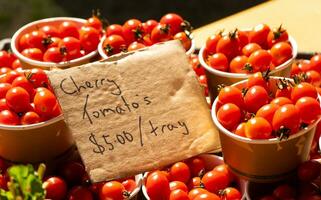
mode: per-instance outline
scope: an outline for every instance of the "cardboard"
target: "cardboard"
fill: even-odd
[[[190,67],[184,50],[179,41],[170,41],[134,52],[112,57],[106,60],[64,70],[50,71],[48,75],[63,110],[65,119],[74,137],[87,170],[93,182],[97,182],[136,174],[164,166],[174,162],[206,152],[220,149],[218,133],[211,119],[210,112],[195,74]]]

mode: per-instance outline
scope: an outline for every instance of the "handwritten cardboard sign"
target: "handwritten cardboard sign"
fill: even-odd
[[[97,182],[136,174],[153,169],[212,150],[218,150],[220,146],[217,132],[213,125],[207,103],[202,95],[202,91],[196,77],[189,64],[184,50],[178,41],[172,41],[138,51],[115,57],[106,60],[64,70],[50,71],[48,75],[63,110],[65,119],[74,137],[81,155],[92,181]]]

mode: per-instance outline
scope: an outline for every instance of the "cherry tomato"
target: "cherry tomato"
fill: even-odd
[[[125,199],[124,195],[122,194],[125,192],[125,188],[124,187],[120,182],[116,181],[110,181],[106,183],[102,186],[100,193],[100,199],[102,200],[117,199],[121,200]]]
[[[12,67],[11,65],[12,69],[16,69],[22,67],[21,63],[19,59],[17,59],[12,63]]]
[[[142,38],[143,36],[143,29],[141,21],[136,19],[130,19],[125,22],[122,29],[123,29],[123,36],[127,43],[128,44],[132,43],[133,42],[138,39]]]
[[[106,29],[106,35],[107,37],[112,35],[116,35],[123,36],[123,29],[121,25],[117,24],[113,24],[109,26]]]
[[[15,81],[12,82],[12,87],[21,87],[23,88],[29,93],[30,97],[33,97],[35,93],[34,87],[33,86],[31,82],[23,75],[24,76],[19,76],[13,80]]]
[[[24,56],[31,59],[39,61],[42,61],[43,57],[43,53],[40,49],[36,48],[28,48],[26,49],[25,49],[20,53]]]
[[[158,22],[155,20],[151,19],[147,21],[143,23],[142,22],[143,29],[145,34],[150,34],[154,28],[158,25]]]
[[[312,160],[308,160],[310,161],[306,161],[303,163],[301,163],[298,169],[298,171],[297,173],[300,180],[300,181],[307,182],[311,182],[320,176],[320,173],[321,165],[318,161]]]
[[[289,133],[290,135],[295,133],[298,131],[300,122],[300,116],[299,112],[294,105],[290,104],[286,104],[278,108],[273,116],[272,125],[274,131],[278,131],[283,127],[289,129]]]
[[[96,50],[98,45],[100,41],[100,34],[98,30],[92,27],[85,27],[85,26],[80,29],[80,42],[82,49],[83,49],[88,53],[93,51]]]
[[[110,55],[120,53],[120,52],[125,50],[127,46],[126,47],[126,42],[122,36],[116,35],[112,35],[108,37],[107,37],[103,43],[103,47],[106,52],[107,55]]]
[[[304,123],[310,124],[320,116],[320,104],[316,99],[309,97],[300,97],[302,98],[298,99],[295,105],[295,106],[300,113],[301,121]]]
[[[27,34],[23,34],[19,40],[19,50],[22,51],[27,48],[29,47],[28,41],[30,37],[30,33],[25,33]]]
[[[220,200],[220,199],[216,194],[210,193],[203,193],[205,194],[200,194],[193,199],[195,200]]]
[[[235,57],[239,53],[240,43],[239,39],[236,34],[235,32],[233,33],[231,33],[228,35],[223,36],[218,42],[216,47],[216,51],[217,53],[221,53],[223,54],[230,60]]]
[[[266,80],[266,79],[261,72],[257,72],[255,73],[250,76],[249,77],[247,81],[247,88],[251,88],[253,86],[261,86],[267,90],[269,88],[268,85],[268,80]]]
[[[53,37],[60,37],[58,29],[54,26],[49,25],[45,25],[40,29],[46,36]]]
[[[129,45],[127,50],[129,51],[133,51],[146,47],[145,45],[136,41],[134,42]]]
[[[248,37],[249,33],[247,31],[237,30],[237,36],[239,39],[240,45],[240,49],[241,49],[246,45],[249,43],[249,39]]]
[[[191,191],[191,189],[201,187],[201,178],[199,177],[193,177],[188,184],[188,187]]]
[[[269,48],[270,48],[275,44],[279,42],[286,42],[288,39],[288,34],[286,30],[281,26],[283,25],[281,25],[276,29],[274,29],[270,31],[267,37],[267,43]]]
[[[315,55],[310,59],[309,70],[314,70],[320,73],[321,73],[321,54],[317,54]]]
[[[191,172],[192,176],[199,176],[201,172],[205,170],[205,164],[204,160],[200,157],[194,157],[189,159],[188,158],[187,163]]]
[[[89,189],[82,186],[76,186],[72,188],[68,196],[68,200],[92,200],[94,199],[92,194],[90,190]]]
[[[274,114],[279,107],[279,105],[270,103],[271,104],[267,104],[263,106],[257,111],[256,116],[257,117],[261,117],[265,119],[271,124],[272,124],[272,122]]]
[[[228,71],[228,68],[229,66],[227,57],[222,53],[216,53],[212,55],[208,58],[209,65],[213,68],[217,70],[224,71]]]
[[[13,81],[18,77],[22,75],[22,74],[17,71],[18,70],[14,70],[12,71],[8,71],[10,72],[6,73],[4,78],[4,82],[12,84]]]
[[[0,83],[0,98],[4,98],[5,97],[8,90],[12,88],[12,85],[8,83]]]
[[[220,107],[217,113],[217,117],[218,121],[222,124],[223,127],[231,131],[235,129],[238,124],[240,123],[241,117],[241,111],[239,107],[234,104],[230,103],[227,103]]]
[[[245,106],[248,111],[252,113],[256,113],[263,105],[268,104],[269,100],[269,96],[266,90],[261,86],[258,86],[256,85],[249,88],[244,97],[244,100]]]
[[[185,183],[180,181],[172,181],[168,184],[170,184],[170,191],[173,191],[179,189],[183,191],[188,192],[188,189]]]
[[[242,108],[244,107],[244,103],[242,91],[237,88],[233,86],[225,86],[225,87],[221,89],[218,96],[218,101],[219,99],[220,103],[224,104],[228,103],[232,103],[236,105],[240,108]]]
[[[190,62],[192,66],[193,69],[198,76],[203,75],[205,75],[205,73],[204,69],[200,63],[199,60],[198,56],[196,54],[192,54],[190,57]]]
[[[231,187],[228,187],[224,189],[222,193],[223,193],[222,197],[221,198],[225,200],[240,200],[242,198],[242,194],[235,188]]]
[[[3,67],[11,67],[10,61],[10,57],[8,53],[6,51],[2,50],[1,52],[0,50],[0,66]]]
[[[44,50],[45,46],[43,45],[43,41],[46,37],[45,33],[41,31],[37,30],[35,30],[30,33],[30,36],[27,41],[28,48],[37,48],[41,50],[42,51]]]
[[[246,137],[245,134],[245,124],[247,124],[243,122],[241,123],[237,126],[237,127],[234,132],[235,134],[241,136],[242,137]]]
[[[30,96],[29,94],[24,88],[20,87],[12,87],[11,90],[10,88],[6,94],[6,101],[8,105],[8,107],[17,113],[22,112],[28,111],[30,102]]]
[[[260,49],[252,53],[249,57],[248,61],[249,63],[252,67],[254,72],[261,71],[266,71],[269,67],[272,60],[272,56],[271,55],[268,51]]]
[[[16,113],[13,112],[9,110],[4,110],[0,112],[0,124],[9,125],[18,125],[20,121],[19,118]]]
[[[227,174],[223,172],[213,170],[208,172],[202,177],[202,183],[203,183],[205,187],[209,192],[216,193],[220,190],[221,190],[227,187],[229,184],[230,183],[229,178]]]
[[[168,25],[163,24],[159,24],[152,30],[151,35],[151,40],[153,43],[164,42],[172,39],[172,35],[170,33],[170,29]]]
[[[306,81],[313,85],[313,86],[318,87],[321,85],[321,77],[320,73],[316,72],[318,71],[312,70],[310,70],[306,72],[307,79]]]
[[[285,97],[289,99],[291,99],[291,97],[292,87],[288,86],[282,86],[281,88],[283,89],[279,89],[279,88],[276,90],[275,97]]]
[[[54,200],[63,200],[65,197],[67,193],[67,186],[63,179],[62,179],[58,177],[50,177],[52,178],[48,178],[43,184],[43,187],[46,191],[46,198]]]
[[[62,39],[62,40],[59,44],[58,48],[63,50],[66,55],[67,60],[71,60],[77,58],[78,54],[79,56],[81,45],[80,47],[80,42],[77,38],[71,37],[66,37]]]
[[[308,83],[304,82],[301,83],[295,86],[292,90],[291,95],[291,99],[293,103],[297,103],[296,102],[299,98],[304,97],[306,96],[311,97],[316,99],[318,95],[316,88],[312,85]]]
[[[188,195],[190,199],[190,200],[194,200],[198,195],[206,193],[210,193],[208,191],[202,188],[193,188],[195,189],[191,189],[188,194]]]
[[[31,111],[27,112],[21,117],[21,124],[24,125],[39,123],[41,120],[40,116],[35,112]]]
[[[4,98],[0,99],[0,111],[6,110],[10,110],[10,109],[7,104],[6,101],[6,100],[7,99]],[[1,167],[0,169],[1,171]]]
[[[310,183],[310,181],[306,182],[307,181],[301,180],[303,181],[303,185],[301,182],[299,189],[300,198],[301,197],[303,197],[313,195],[319,194],[319,187],[313,183]]]
[[[170,194],[170,191],[169,182],[166,176],[162,173],[158,171],[153,173],[149,176],[147,177],[146,186],[146,190],[148,195],[150,199],[157,200],[161,200],[168,199]]]
[[[123,187],[124,185],[125,190],[129,192],[130,193],[134,191],[136,189],[137,185],[135,181],[136,180],[130,179],[128,179],[122,182]]]
[[[269,46],[267,44],[267,37],[270,31],[270,27],[265,24],[258,24],[258,25],[254,27],[252,31],[250,31],[249,36],[249,42],[252,43],[256,43],[260,45],[260,46],[265,48],[265,47]]]
[[[293,104],[293,103],[289,98],[285,97],[278,97],[274,99],[269,103],[274,104],[280,106],[282,106],[288,104]]]
[[[65,21],[61,23],[58,28],[60,37],[62,38],[69,37],[73,37],[77,39],[79,38],[79,33],[77,24],[73,22],[69,21]]]
[[[216,49],[218,41],[222,38],[222,34],[220,33],[216,34],[214,34],[207,38],[206,43],[206,47],[205,47],[207,52],[209,53],[207,54],[212,54],[216,53]]]
[[[214,171],[216,171],[227,175],[229,179],[230,183],[231,182],[234,180],[234,176],[230,171],[227,165],[225,164],[222,164],[215,166],[213,170]]]
[[[243,73],[245,74],[249,72],[249,70],[247,70],[247,65],[248,57],[244,56],[237,56],[235,57],[231,60],[229,68],[230,72],[235,73]]]
[[[177,14],[173,13],[169,13],[165,15],[160,19],[160,23],[168,25],[170,29],[170,33],[173,35],[174,35],[179,32],[183,31],[182,26],[183,21],[184,21],[182,17]]]
[[[281,185],[274,189],[273,194],[276,197],[280,199],[293,198],[295,198],[296,194],[295,189],[292,187],[286,184],[282,184],[284,185]]]
[[[6,74],[7,73],[13,70],[7,67],[1,67],[0,70],[0,75]]]
[[[8,190],[8,186],[7,186],[10,179],[9,178],[8,179],[6,175],[2,174],[0,174],[0,189],[6,190],[7,191]]]
[[[191,47],[191,40],[189,36],[184,32],[179,32],[175,34],[173,38],[173,39],[180,40],[180,42],[181,42],[183,46],[186,51],[190,49]]]
[[[186,183],[184,184],[188,183],[191,174],[188,165],[183,162],[178,162],[174,164],[173,164],[170,169],[170,180],[173,181],[180,181]]]
[[[274,44],[272,48],[271,49],[272,60],[273,64],[277,66],[280,65],[291,58],[292,56],[292,47],[286,42],[281,42]]]
[[[27,76],[29,76],[29,81],[33,84],[34,88],[43,87],[45,87],[49,85],[49,81],[47,76],[45,72],[41,69],[37,68],[33,68],[29,73]]]
[[[255,117],[253,118],[252,118],[248,121],[247,122],[245,126],[245,134],[247,138],[254,139],[267,139],[271,138],[272,130],[272,128],[269,122],[265,119],[261,117]]]
[[[102,30],[103,26],[102,22],[101,21],[98,16],[93,15],[92,17],[88,18],[84,26],[91,27],[95,29],[100,32]]]
[[[180,189],[175,189],[177,190],[171,191],[169,198],[169,200],[190,200],[188,196],[187,192]]]
[[[61,48],[55,47],[50,47],[52,48],[47,49],[45,53],[44,52],[43,61],[48,62],[52,62],[57,63],[62,62],[64,58],[64,54],[63,53],[60,49]]]
[[[256,43],[249,43],[242,48],[242,52],[245,56],[249,57],[252,53],[258,50],[263,49]]]
[[[46,38],[45,43],[45,45],[47,49],[53,47],[58,47],[59,45],[60,42],[61,44],[62,39],[57,37],[48,37],[50,38]]]
[[[37,90],[37,91],[34,97],[34,103],[36,112],[42,115],[49,116],[53,111],[53,110],[57,103],[56,97],[54,95],[51,91],[45,88],[41,88],[41,90]],[[7,100],[8,102],[8,99]]]

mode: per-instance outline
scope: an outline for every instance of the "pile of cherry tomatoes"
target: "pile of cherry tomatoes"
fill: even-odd
[[[191,48],[191,43],[190,32],[191,28],[189,23],[183,19],[180,15],[174,13],[170,13],[165,15],[161,18],[159,22],[155,20],[151,19],[143,22],[137,19],[131,19],[127,21],[122,25],[118,24],[113,24],[107,27],[105,33],[106,38],[103,42],[102,47],[106,55],[110,56],[116,53],[136,50],[148,46],[150,46],[156,43],[163,42],[170,40],[177,39],[181,41],[183,46],[187,50]]]
[[[83,165],[80,161],[70,161],[57,168],[53,175],[45,177],[43,183],[43,187],[46,192],[46,199],[55,200],[92,200],[96,199],[105,200],[118,200],[127,199],[138,186],[137,185],[134,177],[130,177],[107,182],[103,182],[94,184],[90,183],[90,181]],[[9,180],[9,176],[6,171],[10,164],[0,159],[0,188],[8,191],[7,183]]]
[[[195,72],[198,78],[200,84],[204,89],[204,94],[206,97],[210,94],[208,94],[208,89],[207,80],[204,69],[200,63],[199,58],[197,54],[191,54],[189,57],[189,61],[192,68]]]
[[[207,39],[203,55],[205,62],[214,69],[221,71],[235,73],[251,73],[260,71],[262,72],[268,69],[272,70],[283,63],[292,58],[293,54],[292,46],[288,39],[288,32],[281,26],[272,30],[267,24],[260,24],[248,31],[235,29],[235,30],[226,34],[220,32],[211,36]]]
[[[64,21],[60,23],[57,27],[49,23],[40,27],[36,27],[33,31],[26,33],[19,38],[18,39],[18,49],[21,54],[26,57],[35,60],[39,61],[59,63],[60,62],[73,60],[81,57],[91,52],[96,50],[99,43],[103,28],[102,23],[98,17],[94,16],[87,19],[85,23],[80,27],[77,23],[70,20]]]
[[[194,157],[184,161],[175,163],[167,168],[150,172],[147,175],[145,186],[147,194],[150,200],[234,200],[241,199],[242,195],[239,190],[235,186],[235,178],[228,168],[225,164],[218,165],[211,169],[207,169],[205,162],[202,157]]]
[[[240,136],[252,139],[267,139],[275,137],[286,138],[313,123],[320,115],[320,104],[317,99],[318,93],[314,86],[306,82],[298,82],[283,78],[276,81],[277,89],[273,90],[275,86],[271,85],[271,81],[268,76],[263,75],[260,71],[249,77],[244,88],[240,89],[235,86],[227,86],[221,89],[218,96],[217,119],[225,128]]]

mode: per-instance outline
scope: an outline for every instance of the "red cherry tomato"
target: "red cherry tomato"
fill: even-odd
[[[37,48],[41,50],[42,51],[44,50],[45,46],[44,47],[43,42],[46,37],[45,33],[41,31],[35,30],[30,33],[30,36],[27,41],[28,48]]]
[[[80,42],[82,49],[84,49],[86,53],[92,52],[92,51],[96,50],[100,40],[100,34],[98,30],[92,27],[85,27],[85,26],[80,29]]]
[[[1,67],[0,70],[0,75],[6,74],[7,73],[13,70],[7,67]]]
[[[183,162],[178,162],[174,164],[173,164],[170,169],[170,180],[173,181],[180,181],[186,183],[184,184],[188,183],[191,174],[188,165]]]
[[[81,46],[80,43],[80,42],[77,38],[71,37],[66,37],[64,38],[63,38],[61,42],[60,42],[58,47],[64,51],[65,51],[67,60],[75,59],[79,55]]]
[[[171,35],[169,26],[165,24],[159,24],[152,30],[151,35],[151,40],[153,43],[164,42],[172,39],[172,35]]]
[[[250,42],[249,41],[248,35],[249,35],[248,31],[237,30],[237,37],[239,38],[240,44],[240,49],[241,49],[246,45]]]
[[[230,72],[235,73],[249,73],[249,70],[247,70],[248,57],[244,56],[237,56],[235,57],[231,60],[229,68]]]
[[[194,157],[189,159],[188,158],[187,163],[191,172],[192,176],[199,176],[201,172],[205,170],[205,164],[204,160],[200,157]]]
[[[175,34],[173,38],[173,39],[180,40],[180,42],[181,42],[183,46],[186,51],[190,49],[191,47],[191,40],[189,36],[184,32],[179,32]]]
[[[60,48],[56,47],[52,47],[48,49],[47,49],[45,53],[44,52],[43,61],[47,62],[51,62],[58,63],[63,61],[64,59],[64,55],[62,51],[61,52]]]
[[[261,86],[251,86],[253,87],[249,88],[244,97],[244,100],[245,106],[247,110],[248,111],[252,113],[256,113],[263,105],[268,104],[269,100],[269,96],[266,90]]]
[[[300,116],[299,112],[293,104],[287,104],[278,108],[273,116],[272,125],[274,131],[278,131],[283,127],[289,129],[288,135],[289,134],[293,134],[297,132],[299,128],[300,120]]]
[[[268,51],[260,49],[252,53],[249,57],[248,61],[251,66],[252,66],[253,70],[253,72],[262,71],[266,71],[270,66],[272,60],[272,56],[271,55]]]
[[[203,183],[205,187],[209,192],[216,193],[220,190],[221,190],[227,187],[229,184],[230,183],[229,178],[227,174],[223,172],[213,170],[208,172],[202,177],[202,183]]]
[[[177,190],[171,191],[169,198],[169,200],[190,200],[188,196],[187,192],[179,189],[175,189]]]
[[[226,86],[220,90],[218,97],[219,102],[223,104],[230,103],[232,103],[236,105],[240,108],[242,108],[244,107],[244,103],[242,91],[237,88],[233,86]]]
[[[21,117],[21,124],[24,125],[39,123],[41,120],[40,116],[35,112],[31,111],[27,112]]]
[[[188,194],[188,195],[190,199],[190,200],[194,200],[198,195],[202,194],[209,193],[208,191],[202,188],[193,188],[195,189],[191,189]]]
[[[288,39],[288,34],[286,30],[281,26],[283,25],[281,25],[276,29],[274,29],[270,31],[267,37],[267,43],[269,48],[270,48],[275,44],[279,42],[286,42]]]
[[[289,99],[291,99],[291,97],[292,87],[288,86],[282,86],[281,88],[283,89],[279,89],[279,88],[276,90],[275,97],[285,97]]]
[[[226,35],[221,38],[218,42],[216,47],[216,51],[217,53],[221,53],[223,54],[230,60],[236,56],[237,55],[238,55],[240,47],[240,43],[239,39],[236,34],[237,33],[231,33],[228,35]]]
[[[235,188],[231,187],[228,187],[224,189],[222,193],[223,193],[222,197],[221,198],[225,200],[240,200],[242,197],[242,193],[241,195],[240,191]]]
[[[222,34],[220,33],[216,34],[214,34],[207,38],[206,42],[206,46],[205,48],[208,54],[212,54],[216,53],[216,49],[218,41],[222,38]]]
[[[231,182],[234,180],[234,176],[230,171],[227,165],[225,164],[222,164],[215,166],[213,170],[214,171],[215,171],[226,174],[229,178],[230,183]]]
[[[9,72],[5,74],[4,78],[4,82],[12,84],[13,81],[18,77],[22,75],[22,74],[17,71],[18,70],[12,70],[14,71],[9,71]]]
[[[21,63],[19,59],[17,59],[12,63],[12,67],[11,65],[12,69],[16,69],[22,67]]]
[[[247,122],[245,126],[245,134],[247,138],[254,139],[267,139],[271,138],[272,130],[271,124],[265,119],[261,117],[256,117],[252,118],[248,121]]]
[[[54,26],[49,25],[45,25],[40,29],[46,36],[53,37],[60,37],[58,29]]]
[[[127,46],[126,47],[126,42],[122,36],[116,35],[110,35],[112,36],[107,37],[103,43],[103,47],[107,55],[110,55],[108,56],[115,54],[120,53],[120,52],[125,50]]]
[[[60,42],[61,44],[62,39],[57,37],[51,37],[49,38],[48,38],[44,41],[46,41],[46,45],[47,49],[53,47],[58,47],[59,45]]]
[[[161,200],[168,199],[170,194],[170,191],[169,182],[165,174],[162,173],[158,171],[153,173],[149,176],[147,177],[146,186],[146,190],[148,195],[150,199],[157,200]]]
[[[311,123],[319,117],[320,115],[321,110],[320,109],[320,103],[315,99],[311,97],[300,97],[302,98],[298,99],[295,105],[295,106],[300,113],[301,122],[309,124]]]
[[[266,79],[261,72],[257,72],[255,73],[250,76],[249,77],[247,81],[247,88],[251,88],[253,86],[261,86],[267,90],[269,88],[268,85],[268,80],[266,80]]]
[[[143,23],[142,22],[143,29],[145,34],[150,34],[154,28],[158,25],[158,22],[155,20],[151,19],[147,21]]]
[[[188,188],[191,190],[191,189],[201,187],[201,178],[199,177],[195,177],[193,178],[192,178],[188,184]]]
[[[246,137],[245,134],[245,124],[247,124],[243,122],[241,123],[237,126],[237,127],[234,132],[235,134],[241,136],[242,137]]]
[[[226,56],[222,53],[216,53],[212,55],[208,58],[209,65],[213,68],[217,70],[224,71],[228,71],[228,60]]]
[[[10,64],[11,60],[10,62],[10,56],[6,51],[2,50],[1,52],[0,50],[0,66],[3,67],[11,67],[11,62]]]
[[[10,110],[10,109],[7,104],[6,101],[6,100],[7,99],[4,98],[0,99],[0,111],[6,110]],[[1,167],[0,169],[1,171]]]
[[[4,98],[5,97],[8,90],[12,88],[12,85],[8,83],[0,83],[0,98]]]
[[[102,200],[117,199],[121,200],[125,199],[124,195],[125,189],[123,185],[120,182],[116,181],[109,181],[102,186],[100,194],[100,199]]]
[[[17,79],[16,77],[12,83],[12,87],[21,87],[23,88],[29,93],[30,97],[33,97],[35,93],[35,92],[34,88],[31,82],[24,76],[18,76]]]
[[[142,38],[143,36],[143,29],[141,21],[136,19],[130,19],[125,22],[123,26],[123,36],[127,43],[128,44],[132,43],[133,42],[138,39]]]
[[[298,171],[297,173],[300,180],[300,181],[307,182],[311,182],[320,176],[320,173],[321,165],[318,161],[312,160],[308,160],[310,161],[306,161],[299,166]]]
[[[13,112],[9,110],[4,110],[0,112],[0,124],[9,125],[18,125],[20,122],[19,118],[16,113]]]
[[[27,34],[22,35],[20,39],[19,40],[19,50],[22,51],[27,48],[29,47],[28,41],[30,37],[30,33],[25,33]]]
[[[41,69],[37,68],[35,68],[31,70],[27,76],[29,76],[29,81],[33,84],[34,88],[43,87],[47,87],[49,85],[49,81],[47,76],[45,72]]]
[[[84,26],[91,27],[95,29],[100,32],[102,30],[103,26],[102,22],[101,21],[97,16],[93,15],[92,17],[88,18]]]
[[[306,72],[307,80],[305,80],[311,84],[316,87],[320,87],[321,83],[321,77],[320,73],[316,72],[318,71],[312,70],[310,70]]]
[[[170,184],[170,190],[173,191],[179,189],[183,191],[188,192],[188,188],[187,188],[186,184],[180,181],[171,181]]]
[[[127,50],[129,51],[133,51],[146,47],[145,45],[136,41],[134,42],[129,45]]]
[[[52,178],[48,178],[43,184],[43,187],[46,191],[46,198],[54,200],[63,200],[65,197],[67,193],[67,186],[64,180],[58,177],[50,177]]]
[[[279,105],[270,103],[271,104],[267,104],[263,106],[257,111],[256,116],[257,117],[261,117],[265,119],[271,124],[272,124],[272,122],[274,114],[279,107]]]
[[[286,42],[281,42],[274,44],[272,48],[271,49],[272,60],[273,64],[277,66],[280,65],[288,60],[292,57],[292,47]]]
[[[121,25],[117,24],[113,24],[109,26],[106,29],[106,33],[105,33],[107,37],[112,35],[116,35],[123,36],[123,29]]]
[[[40,49],[36,48],[28,48],[26,49],[25,49],[20,53],[24,56],[31,59],[39,61],[42,61],[43,57],[43,53]]]
[[[137,185],[135,181],[136,180],[130,179],[128,179],[122,182],[123,187],[124,185],[125,190],[129,192],[130,193],[134,191],[137,187]]]
[[[321,54],[317,54],[315,55],[310,59],[309,70],[314,70],[320,73],[321,73]]]
[[[190,62],[192,66],[193,69],[198,76],[205,75],[205,71],[201,64],[200,64],[198,56],[194,54],[192,54],[190,58]]]
[[[72,188],[68,196],[68,200],[93,200],[94,198],[90,190],[89,189],[82,186],[74,186],[76,187]]]
[[[61,38],[69,37],[73,37],[77,39],[79,38],[79,33],[77,24],[73,22],[69,21],[65,21],[61,23],[58,28],[59,32]]]
[[[222,124],[222,126],[231,131],[235,129],[240,122],[241,118],[241,111],[239,107],[234,104],[230,103],[227,103],[220,107],[217,113],[217,117],[218,121]]]
[[[169,25],[170,31],[171,34],[174,35],[179,32],[183,31],[182,26],[183,21],[184,21],[182,17],[177,14],[173,13],[169,13],[165,15],[160,19],[160,23],[163,24]]]
[[[311,97],[316,99],[318,95],[316,88],[312,85],[308,83],[304,82],[301,83],[295,86],[292,90],[291,95],[291,99],[293,103],[297,103],[296,102],[299,98],[304,97],[306,96]]]
[[[28,111],[30,103],[30,96],[28,92],[25,89],[21,87],[11,87],[13,88],[9,89],[6,95],[6,101],[8,105],[8,107],[17,113],[22,112]]]
[[[210,193],[203,193],[205,194],[201,194],[195,197],[194,200],[220,200],[220,199],[216,194]]]
[[[81,183],[83,177],[86,173],[84,167],[84,166],[77,162],[69,162],[65,164],[61,167],[59,173],[64,179],[69,184],[77,184]]]
[[[274,189],[273,194],[276,197],[280,199],[286,199],[295,198],[296,194],[295,189],[292,187],[286,184],[282,184],[284,185],[281,185]]]
[[[249,43],[242,48],[242,52],[245,56],[249,57],[252,53],[258,50],[263,49],[256,43]]]
[[[258,24],[258,25],[254,27],[252,31],[250,31],[249,36],[249,42],[252,43],[256,43],[260,45],[262,47],[267,47],[267,37],[270,31],[270,27],[264,24]]]
[[[293,102],[289,99],[286,97],[278,97],[274,99],[269,103],[274,104],[280,106],[282,106],[288,104],[293,104]]]
[[[41,90],[37,90],[37,91],[34,97],[34,103],[36,112],[42,115],[49,116],[50,116],[53,111],[55,106],[56,106],[57,102],[56,98],[53,93],[49,90],[45,88],[41,88]]]

